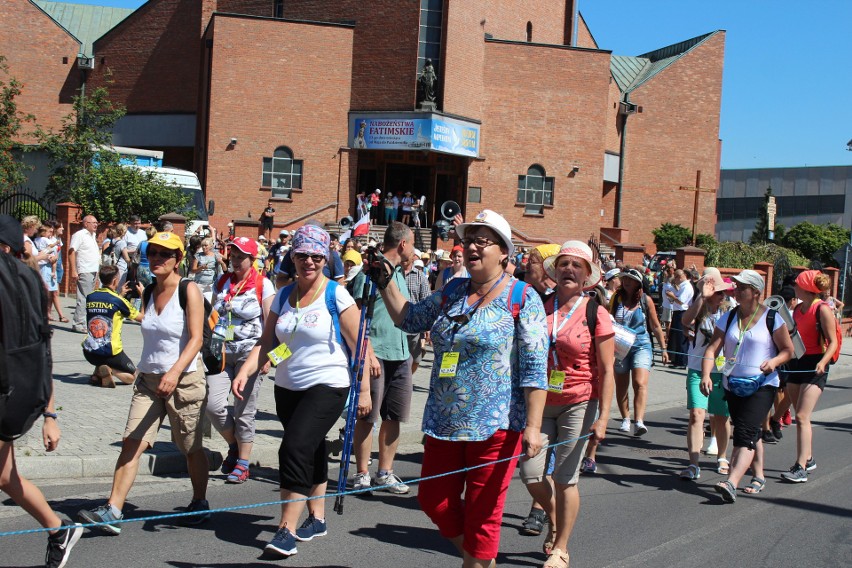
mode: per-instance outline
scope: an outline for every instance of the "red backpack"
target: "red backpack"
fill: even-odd
[[[842,330],[838,318],[834,316],[834,312],[828,302],[821,301],[820,306],[824,305],[829,308],[830,311],[835,324],[835,330],[837,341],[837,348],[832,357],[830,362],[833,364],[838,361],[842,344]],[[820,342],[823,346],[823,352],[827,351],[828,341],[821,328],[821,321],[819,315],[820,308],[817,309],[816,318],[817,331],[820,339]]]

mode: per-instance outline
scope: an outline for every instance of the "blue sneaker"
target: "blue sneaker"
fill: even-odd
[[[312,514],[303,522],[300,528],[296,530],[295,539],[299,541],[309,541],[316,537],[327,536],[327,522],[316,519]]]
[[[277,530],[276,534],[270,542],[265,546],[265,550],[270,551],[276,554],[286,557],[297,553],[296,543],[295,539],[286,526]]]
[[[206,511],[206,513],[186,516],[178,518],[178,523],[183,526],[193,526],[201,524],[205,522],[211,518],[209,502],[205,499],[199,499],[197,500],[193,500],[187,508],[187,512],[197,512]]]
[[[93,523],[106,523],[96,527],[92,527],[112,535],[119,535],[121,532],[121,524],[110,524],[115,521],[123,519],[123,515],[115,516],[112,511],[112,507],[108,503],[93,510],[82,510],[78,512],[78,517],[84,524]]]
[[[596,473],[597,468],[595,460],[593,460],[587,457],[583,457],[581,464],[580,473],[583,474],[592,474]]]

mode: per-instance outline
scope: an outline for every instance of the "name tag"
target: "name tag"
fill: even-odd
[[[554,393],[562,393],[566,375],[565,371],[552,370],[549,377],[548,391]]]
[[[459,360],[460,352],[448,352],[443,354],[439,371],[439,378],[453,378],[456,376]]]
[[[273,366],[276,366],[282,362],[288,359],[292,354],[289,348],[285,343],[282,343],[272,351],[267,354],[267,356]]]
[[[235,326],[233,325],[229,325],[226,329],[225,333],[225,337],[224,335],[226,341],[233,341],[235,338]]]
[[[721,370],[721,372],[724,376],[729,377],[735,367],[736,363],[734,359],[726,359],[724,364]]]
[[[725,364],[726,358],[722,355],[716,356],[715,363],[716,370],[721,372],[721,371]]]

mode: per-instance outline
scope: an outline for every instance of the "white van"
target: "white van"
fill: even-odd
[[[205,206],[203,190],[198,177],[194,172],[177,168],[154,166],[149,166],[127,165],[143,171],[148,171],[156,174],[168,183],[178,186],[184,194],[190,196],[186,207],[193,211],[195,218],[186,225],[186,234],[190,235],[195,233],[198,228],[209,226],[209,215],[213,213],[214,203],[211,199]]]

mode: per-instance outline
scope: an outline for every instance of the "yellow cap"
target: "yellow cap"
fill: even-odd
[[[355,265],[359,265],[363,263],[362,256],[361,254],[353,249],[350,249],[341,256],[341,260],[345,262],[350,261],[354,263]]]
[[[148,241],[149,245],[156,245],[167,249],[180,251],[182,255],[184,252],[184,247],[183,240],[175,234],[170,232],[161,232],[156,234]]]
[[[536,246],[534,250],[538,251],[539,255],[541,256],[542,260],[546,259],[551,256],[558,255],[561,249],[560,245],[556,244],[544,244],[542,245]]]

